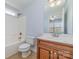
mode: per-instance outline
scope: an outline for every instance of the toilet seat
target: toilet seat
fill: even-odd
[[[19,48],[20,49],[24,49],[30,47],[30,44],[26,43],[24,43],[20,45]]]

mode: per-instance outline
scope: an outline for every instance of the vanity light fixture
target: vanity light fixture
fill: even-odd
[[[48,0],[49,6],[52,7],[57,6],[55,5],[60,5],[62,1],[63,0]]]
[[[49,17],[50,20],[54,20],[54,17],[52,16]]]
[[[57,5],[60,5],[62,1],[61,0],[57,0],[59,1],[55,4]]]

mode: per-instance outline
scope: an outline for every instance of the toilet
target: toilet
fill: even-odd
[[[26,42],[21,44],[20,45],[18,49],[20,53],[21,51],[22,54],[23,59],[24,58],[28,57],[31,53],[31,45],[35,44],[33,42],[34,37],[29,36],[28,38],[27,36]]]

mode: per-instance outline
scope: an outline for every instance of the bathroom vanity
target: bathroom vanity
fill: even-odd
[[[66,38],[65,40],[65,38],[60,40],[60,38],[48,38],[42,37],[38,37],[37,40],[37,59],[73,59],[73,48],[72,44],[73,44],[71,39],[73,38],[70,38],[70,40]],[[66,39],[67,39],[67,40],[66,41]]]

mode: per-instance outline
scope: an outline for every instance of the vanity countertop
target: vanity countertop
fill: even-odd
[[[71,35],[66,35],[68,34],[64,35],[59,35],[59,37],[50,36],[48,35],[44,35],[36,38],[43,40],[51,41],[52,43],[52,41],[56,42],[69,44],[73,45],[73,36]]]

